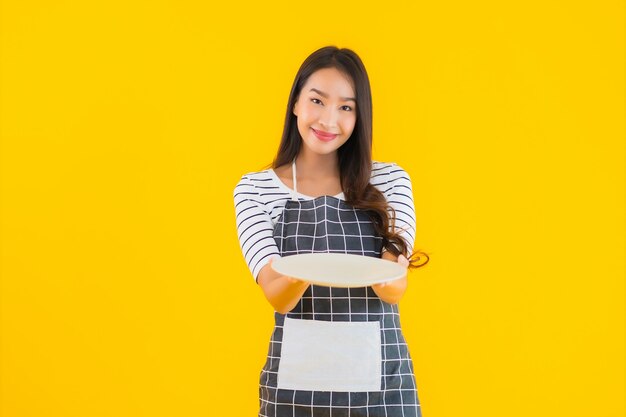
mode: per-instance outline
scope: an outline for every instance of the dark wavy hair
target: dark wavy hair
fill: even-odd
[[[396,218],[395,211],[388,203],[384,195],[370,183],[372,164],[372,100],[369,80],[365,67],[356,53],[350,49],[333,46],[326,46],[315,51],[303,62],[296,75],[291,90],[288,102],[283,133],[277,154],[270,166],[274,169],[290,163],[296,158],[302,145],[302,138],[298,130],[296,117],[292,111],[302,89],[308,79],[315,71],[326,68],[335,68],[352,80],[356,96],[356,125],[349,139],[337,150],[341,184],[347,204],[365,210],[373,221],[376,231],[383,239],[383,247],[395,256],[404,255],[409,261],[409,268],[417,268],[425,265],[430,257],[423,251],[414,251],[409,257],[408,244],[396,230],[395,223]]]

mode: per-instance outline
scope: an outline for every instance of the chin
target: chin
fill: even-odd
[[[313,144],[309,143],[311,142],[303,141],[305,146],[314,152],[318,154],[323,155],[329,154],[334,152],[341,146],[337,146],[333,142],[332,146],[324,146],[324,144],[318,143],[317,139],[316,138]],[[326,144],[329,145],[331,144]]]

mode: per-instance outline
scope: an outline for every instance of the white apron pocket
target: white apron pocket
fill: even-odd
[[[379,321],[354,322],[337,322],[284,318],[282,344],[277,379],[277,388],[312,391],[381,391],[381,341]]]

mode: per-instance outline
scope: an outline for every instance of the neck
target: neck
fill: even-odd
[[[313,180],[325,178],[332,176],[339,176],[339,172],[338,156],[336,151],[325,155],[316,154],[312,152],[307,152],[306,148],[302,148],[301,151],[296,158],[297,174],[298,178],[310,179]]]

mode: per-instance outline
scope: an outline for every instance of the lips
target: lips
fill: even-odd
[[[322,131],[311,128],[318,139],[319,139],[323,141],[330,141],[334,139],[338,136],[338,134],[334,134],[327,132]]]

